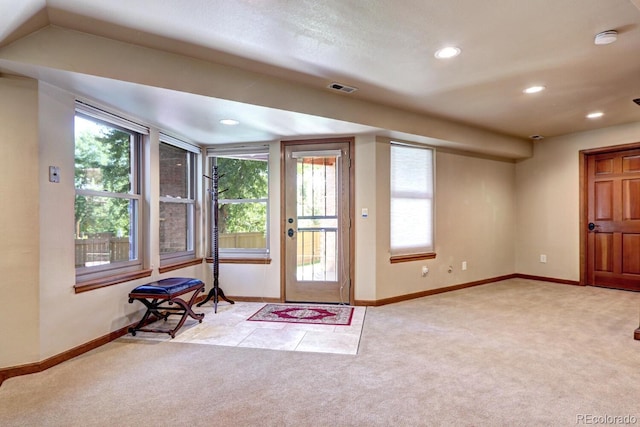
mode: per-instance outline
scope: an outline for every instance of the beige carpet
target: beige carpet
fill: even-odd
[[[640,342],[633,340],[633,330],[638,327],[640,294],[589,287],[585,288],[515,279],[401,303],[367,309],[359,351],[355,356],[160,342],[117,341],[41,373],[8,379],[0,388],[0,425],[5,426],[336,426],[574,426],[581,416],[634,416],[640,422]]]

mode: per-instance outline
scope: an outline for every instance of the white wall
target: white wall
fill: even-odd
[[[354,165],[355,169],[355,276],[353,281],[355,301],[368,302],[464,283],[515,273],[515,163],[468,154],[438,150],[436,158],[436,259],[395,264],[389,263],[389,140],[372,136],[357,136],[355,143]],[[220,285],[228,296],[280,298],[280,142],[272,142],[270,146],[270,202],[271,265],[220,264]],[[421,267],[426,264],[431,270],[426,278],[421,276]],[[461,261],[467,261],[468,269],[461,271]],[[362,218],[362,208],[368,209],[368,218]],[[453,272],[448,272],[449,265],[453,267]]]
[[[438,255],[436,262],[436,270],[440,275],[440,282],[435,282],[431,286],[439,287],[443,285],[465,283],[514,273],[515,257],[516,205],[515,166],[513,162],[438,151],[436,158],[436,251]],[[461,261],[467,261],[467,271],[461,271]],[[445,272],[450,265],[454,268],[452,273]]]
[[[40,361],[39,325],[39,271],[38,267],[40,250],[39,239],[39,206],[38,99],[38,84],[35,80],[0,77],[0,198],[2,205],[0,212],[0,267],[2,278],[0,282],[0,294],[4,296],[0,319],[0,367]]]
[[[376,257],[378,242],[378,236],[376,230],[378,213],[377,196],[379,189],[378,184],[379,174],[376,168],[376,150],[377,144],[374,136],[361,136],[356,138],[354,159],[355,171],[355,216],[354,220],[355,232],[355,252],[354,257],[355,261],[354,272],[355,277],[353,282],[355,301],[371,301],[376,299],[377,268]],[[368,209],[368,217],[362,217],[362,208]]]
[[[158,130],[153,128],[145,144],[145,150],[151,161],[150,167],[145,170],[145,184],[149,190],[145,208],[151,215],[146,233],[147,237],[145,260],[154,269],[151,277],[81,293],[75,294],[74,239],[74,154],[73,121],[75,109],[74,96],[47,84],[41,83],[39,92],[34,91],[37,102],[31,103],[9,123],[20,127],[20,138],[14,135],[9,144],[2,144],[3,150],[11,148],[16,153],[8,153],[2,159],[12,159],[8,163],[14,170],[20,165],[22,172],[12,174],[12,185],[20,195],[19,210],[12,210],[14,215],[20,214],[17,229],[15,218],[1,221],[11,227],[10,233],[19,233],[21,221],[36,243],[25,257],[36,257],[21,268],[25,279],[32,274],[37,294],[17,299],[28,302],[28,307],[37,312],[36,316],[27,316],[30,310],[26,310],[20,319],[39,319],[39,325],[34,328],[39,335],[39,357],[19,357],[17,362],[0,357],[0,367],[14,365],[36,360],[42,360],[93,340],[130,324],[139,319],[143,311],[141,303],[128,304],[128,292],[139,284],[169,276],[185,276],[205,279],[205,265],[193,266],[159,275],[158,270],[159,258],[157,210],[158,200]],[[37,136],[32,151],[26,142],[24,122],[31,115],[34,119],[33,133]],[[61,182],[57,184],[48,182],[48,169],[49,165],[60,166]],[[22,333],[26,327],[22,325],[16,329],[21,336],[10,346],[12,350],[23,347]],[[10,104],[11,109],[20,112],[14,97]],[[9,319],[3,311],[0,320],[5,324]],[[31,170],[32,186],[25,174]],[[17,266],[13,265],[2,270],[13,271]],[[26,153],[30,155],[23,161],[19,161]],[[8,199],[19,199],[9,193]],[[29,212],[20,212],[28,208]]]
[[[78,335],[82,336],[87,331],[82,325],[92,317],[92,312],[83,313],[74,307],[78,298],[74,298],[75,268],[69,257],[69,252],[73,253],[74,217],[74,150],[73,139],[74,97],[45,83],[40,83],[38,111],[39,119],[38,131],[39,135],[39,157],[38,168],[40,185],[39,204],[40,244],[41,248],[39,264],[40,276],[40,297],[38,304],[40,311],[40,342],[44,358],[53,354],[58,350],[67,349],[69,344],[59,337],[62,323],[79,331]],[[49,166],[58,166],[60,170],[60,183],[49,183]],[[70,311],[75,313],[74,317],[66,318]],[[63,342],[61,349],[56,343]],[[91,310],[95,307],[86,307]]]
[[[516,269],[518,273],[576,281],[580,280],[579,261],[579,151],[593,148],[640,142],[640,122],[546,139],[535,143],[533,157],[518,163],[516,167],[517,205]],[[539,263],[540,254],[547,254],[547,263]]]
[[[389,197],[389,144],[387,140],[379,139],[376,152],[377,192],[377,254],[376,258],[377,274],[376,299],[383,299],[506,275],[514,273],[515,257],[514,243],[516,210],[515,205],[515,165],[511,162],[440,150],[436,150],[436,176],[435,259],[390,264]],[[422,266],[428,266],[429,272],[425,278],[421,276]],[[467,262],[467,270],[461,270],[462,260]],[[450,265],[453,272],[448,272]]]
[[[199,265],[159,275],[156,270],[159,257],[157,246],[157,184],[157,130],[152,129],[145,151],[151,160],[151,167],[144,172],[149,191],[146,206],[152,217],[149,225],[148,262],[155,269],[152,277],[78,294],[73,289],[75,282],[73,230],[73,96],[54,87],[29,81],[3,83],[3,131],[2,160],[7,170],[20,179],[19,189],[14,179],[2,187],[2,196],[21,200],[19,219],[13,212],[3,211],[2,225],[12,224],[3,234],[22,238],[28,229],[32,240],[25,249],[5,248],[1,263],[19,253],[25,256],[16,264],[2,266],[12,280],[22,283],[20,302],[11,308],[12,312],[31,315],[1,343],[11,342],[11,353],[0,357],[0,367],[42,360],[105,335],[137,320],[141,313],[140,304],[128,304],[128,293],[135,286],[157,278],[181,275],[201,278],[211,283],[211,265]],[[389,141],[368,136],[358,136],[355,145],[355,295],[357,301],[374,301],[509,274],[515,272],[515,165],[510,162],[442,150],[436,155],[436,260],[389,264]],[[272,262],[268,265],[222,264],[220,270],[220,285],[228,296],[279,298],[280,292],[280,142],[271,142],[270,147],[270,245]],[[60,184],[48,183],[48,165],[61,166]],[[431,271],[426,278],[420,276],[421,265],[428,265]],[[25,133],[24,128],[29,119],[35,124]],[[369,209],[368,219],[361,216],[362,207]],[[467,260],[468,270],[462,271],[459,264]],[[0,320],[5,323],[10,319],[2,312]],[[6,161],[23,157],[25,162]],[[454,267],[452,274],[447,272],[449,265]],[[204,246],[198,252],[204,255]]]

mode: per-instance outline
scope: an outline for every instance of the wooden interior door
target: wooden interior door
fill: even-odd
[[[628,150],[588,155],[586,160],[587,172],[587,249],[586,255],[587,273],[587,284],[591,285],[639,291],[640,287],[640,149]]]
[[[286,301],[295,302],[350,303],[351,240],[350,225],[351,200],[350,183],[350,142],[306,142],[294,143],[283,143],[284,151],[283,184],[282,188],[283,204],[282,234],[284,295]]]

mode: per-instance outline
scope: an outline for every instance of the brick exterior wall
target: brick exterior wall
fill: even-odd
[[[175,197],[188,198],[194,196],[189,194],[189,167],[188,157],[193,155],[183,149],[166,144],[160,143],[160,197]],[[169,253],[187,251],[187,237],[188,205],[179,203],[160,202],[160,231],[160,253]]]

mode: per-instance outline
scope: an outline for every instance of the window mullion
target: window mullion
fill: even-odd
[[[191,199],[186,199],[170,197],[162,196],[164,197],[159,197],[159,201],[165,203],[188,204],[195,204],[195,200]]]
[[[76,193],[77,195],[98,197],[115,198],[127,199],[136,200],[140,200],[141,198],[140,194],[122,193],[115,193],[96,190],[76,189]]]

